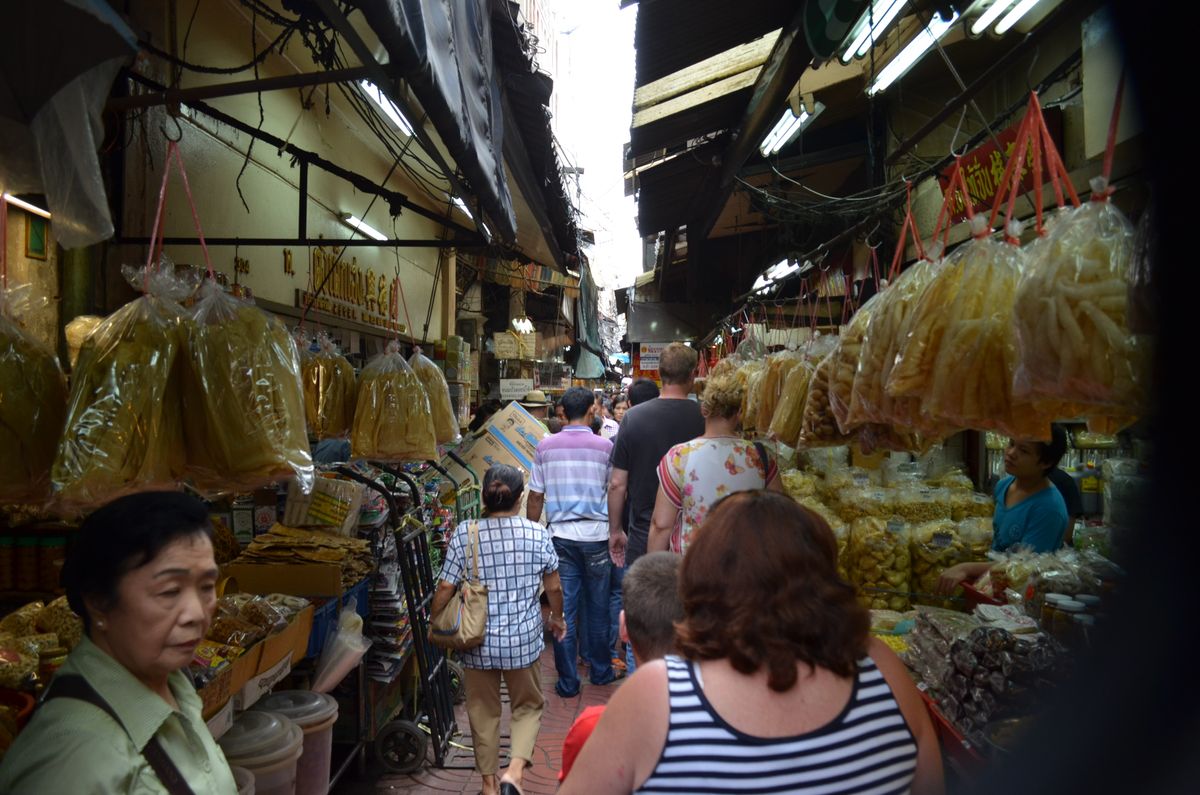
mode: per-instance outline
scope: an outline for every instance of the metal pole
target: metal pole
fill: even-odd
[[[354,82],[367,78],[370,73],[364,66],[345,69],[330,70],[314,73],[303,73],[278,77],[241,81],[183,89],[171,89],[144,94],[113,98],[107,104],[105,110],[116,113],[161,105],[172,105],[200,100],[333,83]]]

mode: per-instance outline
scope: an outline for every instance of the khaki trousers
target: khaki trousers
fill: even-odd
[[[494,775],[498,773],[501,706],[501,680],[507,683],[511,712],[511,757],[523,759],[532,764],[534,746],[539,732],[544,703],[540,680],[540,662],[535,662],[531,667],[517,670],[489,670],[465,668],[466,705],[472,736],[477,770],[482,775]]]

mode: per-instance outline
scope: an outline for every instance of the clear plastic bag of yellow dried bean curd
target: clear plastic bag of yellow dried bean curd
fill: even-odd
[[[424,387],[428,396],[434,424],[436,440],[439,444],[456,444],[461,438],[458,420],[451,401],[448,384],[441,369],[431,360],[423,354],[418,346],[409,360],[409,365]]]
[[[321,331],[316,336],[316,351],[301,350],[301,367],[306,421],[309,432],[317,439],[342,438],[349,434],[355,406],[356,382],[353,367],[341,353],[327,332]]]
[[[364,368],[360,376],[356,409],[351,435],[352,457],[383,461],[414,461],[437,460],[436,436],[429,398],[419,379],[399,352],[399,343],[389,342],[384,353],[373,358]]]
[[[281,321],[250,303],[227,293],[211,278],[201,286],[200,296],[186,325],[186,363],[183,369],[184,422],[189,476],[203,489],[249,490],[293,476],[304,491],[310,490],[314,473],[307,437],[300,364],[295,342]]]

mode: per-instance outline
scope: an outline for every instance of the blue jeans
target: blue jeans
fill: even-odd
[[[554,641],[555,662],[558,675],[556,691],[560,696],[569,697],[579,692],[580,684],[576,666],[578,653],[582,652],[590,667],[590,679],[593,684],[605,686],[615,678],[611,663],[609,636],[609,601],[611,561],[609,557],[607,541],[581,542],[554,537],[552,541],[559,558],[559,572],[562,585],[566,632],[563,641]],[[585,617],[586,634],[581,649],[577,648],[576,625],[580,617]]]
[[[625,567],[611,566],[609,602],[610,636],[611,655],[615,660],[620,658],[619,616],[623,607],[622,584],[625,571]]]

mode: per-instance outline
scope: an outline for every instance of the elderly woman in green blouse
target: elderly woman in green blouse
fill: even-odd
[[[53,679],[45,701],[0,763],[0,793],[234,793],[237,789],[229,766],[202,719],[200,698],[183,670],[210,626],[215,607],[217,574],[207,510],[198,500],[180,493],[158,492],[132,495],[115,500],[87,517],[69,553],[61,576],[71,606],[84,620],[85,636]]]

